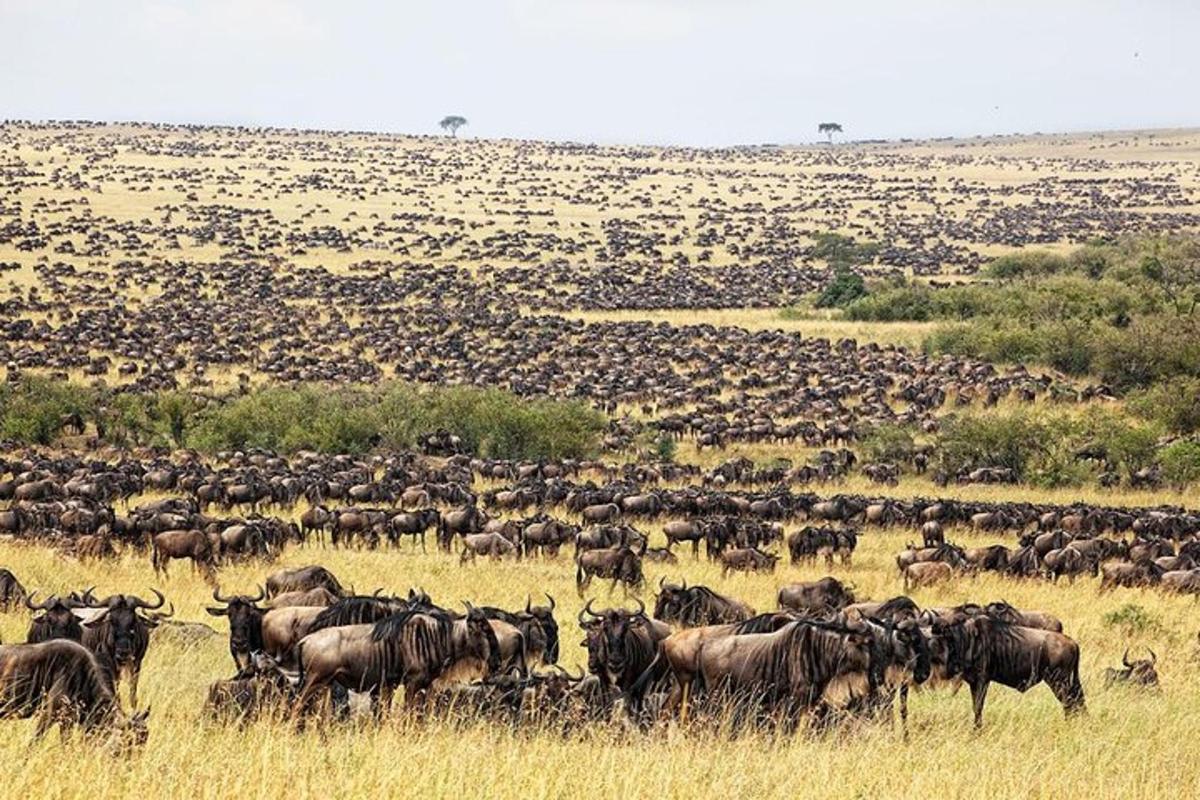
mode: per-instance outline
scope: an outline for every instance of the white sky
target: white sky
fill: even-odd
[[[717,144],[812,141],[821,120],[839,121],[852,139],[1200,125],[1200,0],[943,0],[824,0],[322,0],[0,0],[0,118],[129,120],[241,124],[437,133],[436,120],[452,112],[470,119],[465,135],[609,142]]]

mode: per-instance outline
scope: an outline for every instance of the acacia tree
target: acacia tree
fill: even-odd
[[[444,130],[449,130],[452,136],[456,136],[456,133],[459,128],[468,124],[468,120],[464,117],[457,115],[448,115],[439,122],[439,126]]]
[[[818,124],[818,132],[826,135],[829,142],[831,144],[834,133],[841,133],[843,129],[840,123],[832,122],[823,122]]]

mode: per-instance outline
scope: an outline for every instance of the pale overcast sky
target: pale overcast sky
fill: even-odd
[[[635,143],[728,144],[813,141],[819,121],[837,120],[854,139],[1199,125],[1200,116],[1200,0],[945,0],[877,0],[809,2],[802,0],[34,0],[0,0],[0,118],[130,120],[266,125],[435,133],[440,116],[454,112],[470,118],[463,135]]]

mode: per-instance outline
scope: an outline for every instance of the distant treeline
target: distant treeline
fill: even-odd
[[[0,386],[0,438],[26,444],[49,444],[80,422],[93,425],[101,441],[124,446],[147,445],[194,448],[203,452],[247,448],[264,448],[285,453],[306,449],[332,453],[360,453],[376,447],[396,449],[415,447],[419,435],[443,428],[460,437],[466,451],[495,458],[543,458],[582,457],[596,453],[606,418],[584,402],[521,398],[503,390],[471,387],[416,387],[404,384],[385,384],[373,387],[310,385],[268,387],[218,400],[182,391],[146,393],[117,392],[35,377]]]

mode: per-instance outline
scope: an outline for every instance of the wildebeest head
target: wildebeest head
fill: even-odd
[[[903,663],[905,671],[912,675],[914,681],[919,684],[928,679],[931,673],[931,652],[928,639],[916,620],[905,620],[895,625],[892,635],[893,648],[898,660]]]
[[[682,616],[687,597],[687,585],[685,580],[679,585],[665,583],[665,576],[659,580],[659,592],[657,593],[653,617],[661,621],[670,622],[679,620]]]
[[[524,613],[539,625],[545,637],[545,647],[543,658],[546,664],[557,664],[560,652],[558,624],[553,615],[556,603],[553,597],[546,592],[549,606],[531,606],[531,599],[528,597]]]
[[[495,632],[484,612],[466,603],[467,612],[465,619],[467,634],[465,655],[479,660],[487,664],[487,674],[491,675],[498,671],[501,663],[501,656],[499,644]]]
[[[265,599],[265,591],[261,586],[257,596],[236,595],[231,597],[223,597],[217,588],[212,594],[214,600],[225,605],[214,607],[206,607],[207,613],[213,616],[224,616],[228,619],[230,631],[230,652],[239,670],[244,670],[251,666],[253,652],[263,650],[262,627],[263,609],[256,604]]]
[[[82,640],[82,628],[78,617],[71,610],[83,604],[72,598],[64,598],[54,595],[39,603],[34,602],[35,592],[31,592],[24,600],[25,607],[34,612],[40,612],[32,621],[27,638],[28,643],[38,643],[55,639],[66,639],[78,642]]]
[[[158,626],[160,617],[142,614],[138,612],[159,609],[165,604],[165,598],[159,590],[152,589],[157,601],[152,604],[136,596],[130,595],[112,595],[101,601],[89,603],[89,607],[103,609],[98,615],[84,623],[84,627],[93,630],[97,636],[98,651],[103,650],[111,656],[113,663],[119,666],[135,663],[144,653],[149,629]]]
[[[1149,688],[1157,688],[1159,684],[1157,672],[1155,667],[1157,658],[1153,650],[1148,650],[1150,656],[1149,658],[1130,661],[1128,648],[1123,655],[1122,663],[1124,670],[1107,669],[1105,674],[1107,686],[1113,683],[1124,683]]]

